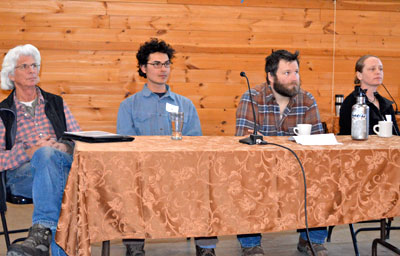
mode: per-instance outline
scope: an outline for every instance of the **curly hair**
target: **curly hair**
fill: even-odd
[[[141,45],[136,55],[136,57],[138,61],[138,69],[139,75],[147,79],[147,75],[143,72],[142,71],[140,67],[147,64],[149,57],[150,54],[158,52],[167,54],[169,58],[170,62],[174,56],[175,50],[168,44],[164,41],[156,38],[150,38],[152,39],[148,41]]]
[[[290,53],[289,51],[285,50],[276,50],[278,51],[274,51],[265,59],[266,61],[265,68],[267,84],[269,85],[270,83],[268,76],[268,72],[269,74],[270,72],[273,77],[276,77],[276,72],[277,72],[280,60],[284,60],[290,62],[297,61],[298,66],[299,65],[299,61],[298,57],[300,52],[296,51],[295,53]]]

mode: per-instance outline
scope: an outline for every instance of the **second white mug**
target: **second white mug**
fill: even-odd
[[[391,137],[392,135],[392,121],[379,121],[377,125],[374,125],[373,129],[376,134],[380,137]]]
[[[297,124],[297,126],[293,128],[294,133],[297,135],[309,135],[311,134],[311,130],[312,126],[311,124]]]

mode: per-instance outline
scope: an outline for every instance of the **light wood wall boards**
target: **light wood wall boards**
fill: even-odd
[[[274,49],[299,50],[301,55],[301,71],[302,86],[314,95],[319,106],[322,118],[328,124],[328,128],[332,127],[335,94],[349,94],[353,88],[354,64],[358,57],[365,54],[374,54],[380,56],[384,64],[385,84],[398,102],[400,101],[399,81],[400,67],[400,2],[395,0],[370,1],[330,0],[243,0],[179,0],[62,0],[0,0],[0,55],[4,56],[7,50],[19,44],[31,43],[38,47],[42,54],[41,85],[44,89],[63,96],[81,126],[85,130],[98,129],[115,132],[117,111],[121,101],[141,89],[145,81],[138,76],[135,55],[140,44],[152,37],[164,39],[177,50],[169,83],[174,91],[190,98],[198,109],[204,135],[233,135],[235,128],[235,111],[241,96],[247,88],[245,80],[238,75],[245,70],[253,86],[265,81],[264,65],[266,56]],[[8,92],[2,91],[0,95],[1,100],[7,96]],[[381,93],[386,96],[386,92],[380,88]]]

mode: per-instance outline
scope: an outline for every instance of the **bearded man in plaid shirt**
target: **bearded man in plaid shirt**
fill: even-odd
[[[0,165],[1,171],[7,171],[6,176],[7,189],[14,195],[32,198],[34,205],[32,220],[33,224],[29,231],[28,238],[20,244],[13,244],[7,253],[8,256],[49,255],[51,246],[52,255],[66,255],[64,251],[55,243],[54,239],[59,216],[64,189],[72,161],[73,144],[69,141],[63,141],[61,137],[65,131],[80,131],[79,126],[61,97],[44,91],[38,87],[41,58],[38,49],[32,45],[27,44],[15,47],[8,52],[3,61],[1,73],[1,88],[7,90],[14,89],[9,96],[0,103]]]
[[[294,136],[293,128],[298,124],[312,124],[311,134],[319,134],[324,132],[316,102],[313,96],[300,87],[300,82],[298,52],[292,53],[284,50],[273,51],[266,59],[265,69],[267,82],[256,86],[251,90],[257,122],[256,124],[259,132],[265,136]],[[236,135],[241,136],[251,134],[254,128],[254,121],[249,92],[247,91],[241,98],[236,114]],[[238,239],[242,247],[242,255],[247,256],[254,256],[265,255],[261,246],[261,234],[252,234],[248,235],[239,235]],[[327,234],[326,228],[312,228],[309,233],[314,249],[318,256],[322,256],[327,255],[327,250],[324,245]],[[306,233],[301,231],[297,249],[307,255],[312,255],[307,242]]]

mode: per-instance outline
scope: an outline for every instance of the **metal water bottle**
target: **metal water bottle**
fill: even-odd
[[[352,139],[357,140],[366,140],[368,139],[369,129],[369,106],[366,105],[365,101],[365,97],[364,93],[360,90],[359,94],[357,97],[357,103],[353,105],[352,109],[351,120],[351,133]]]

